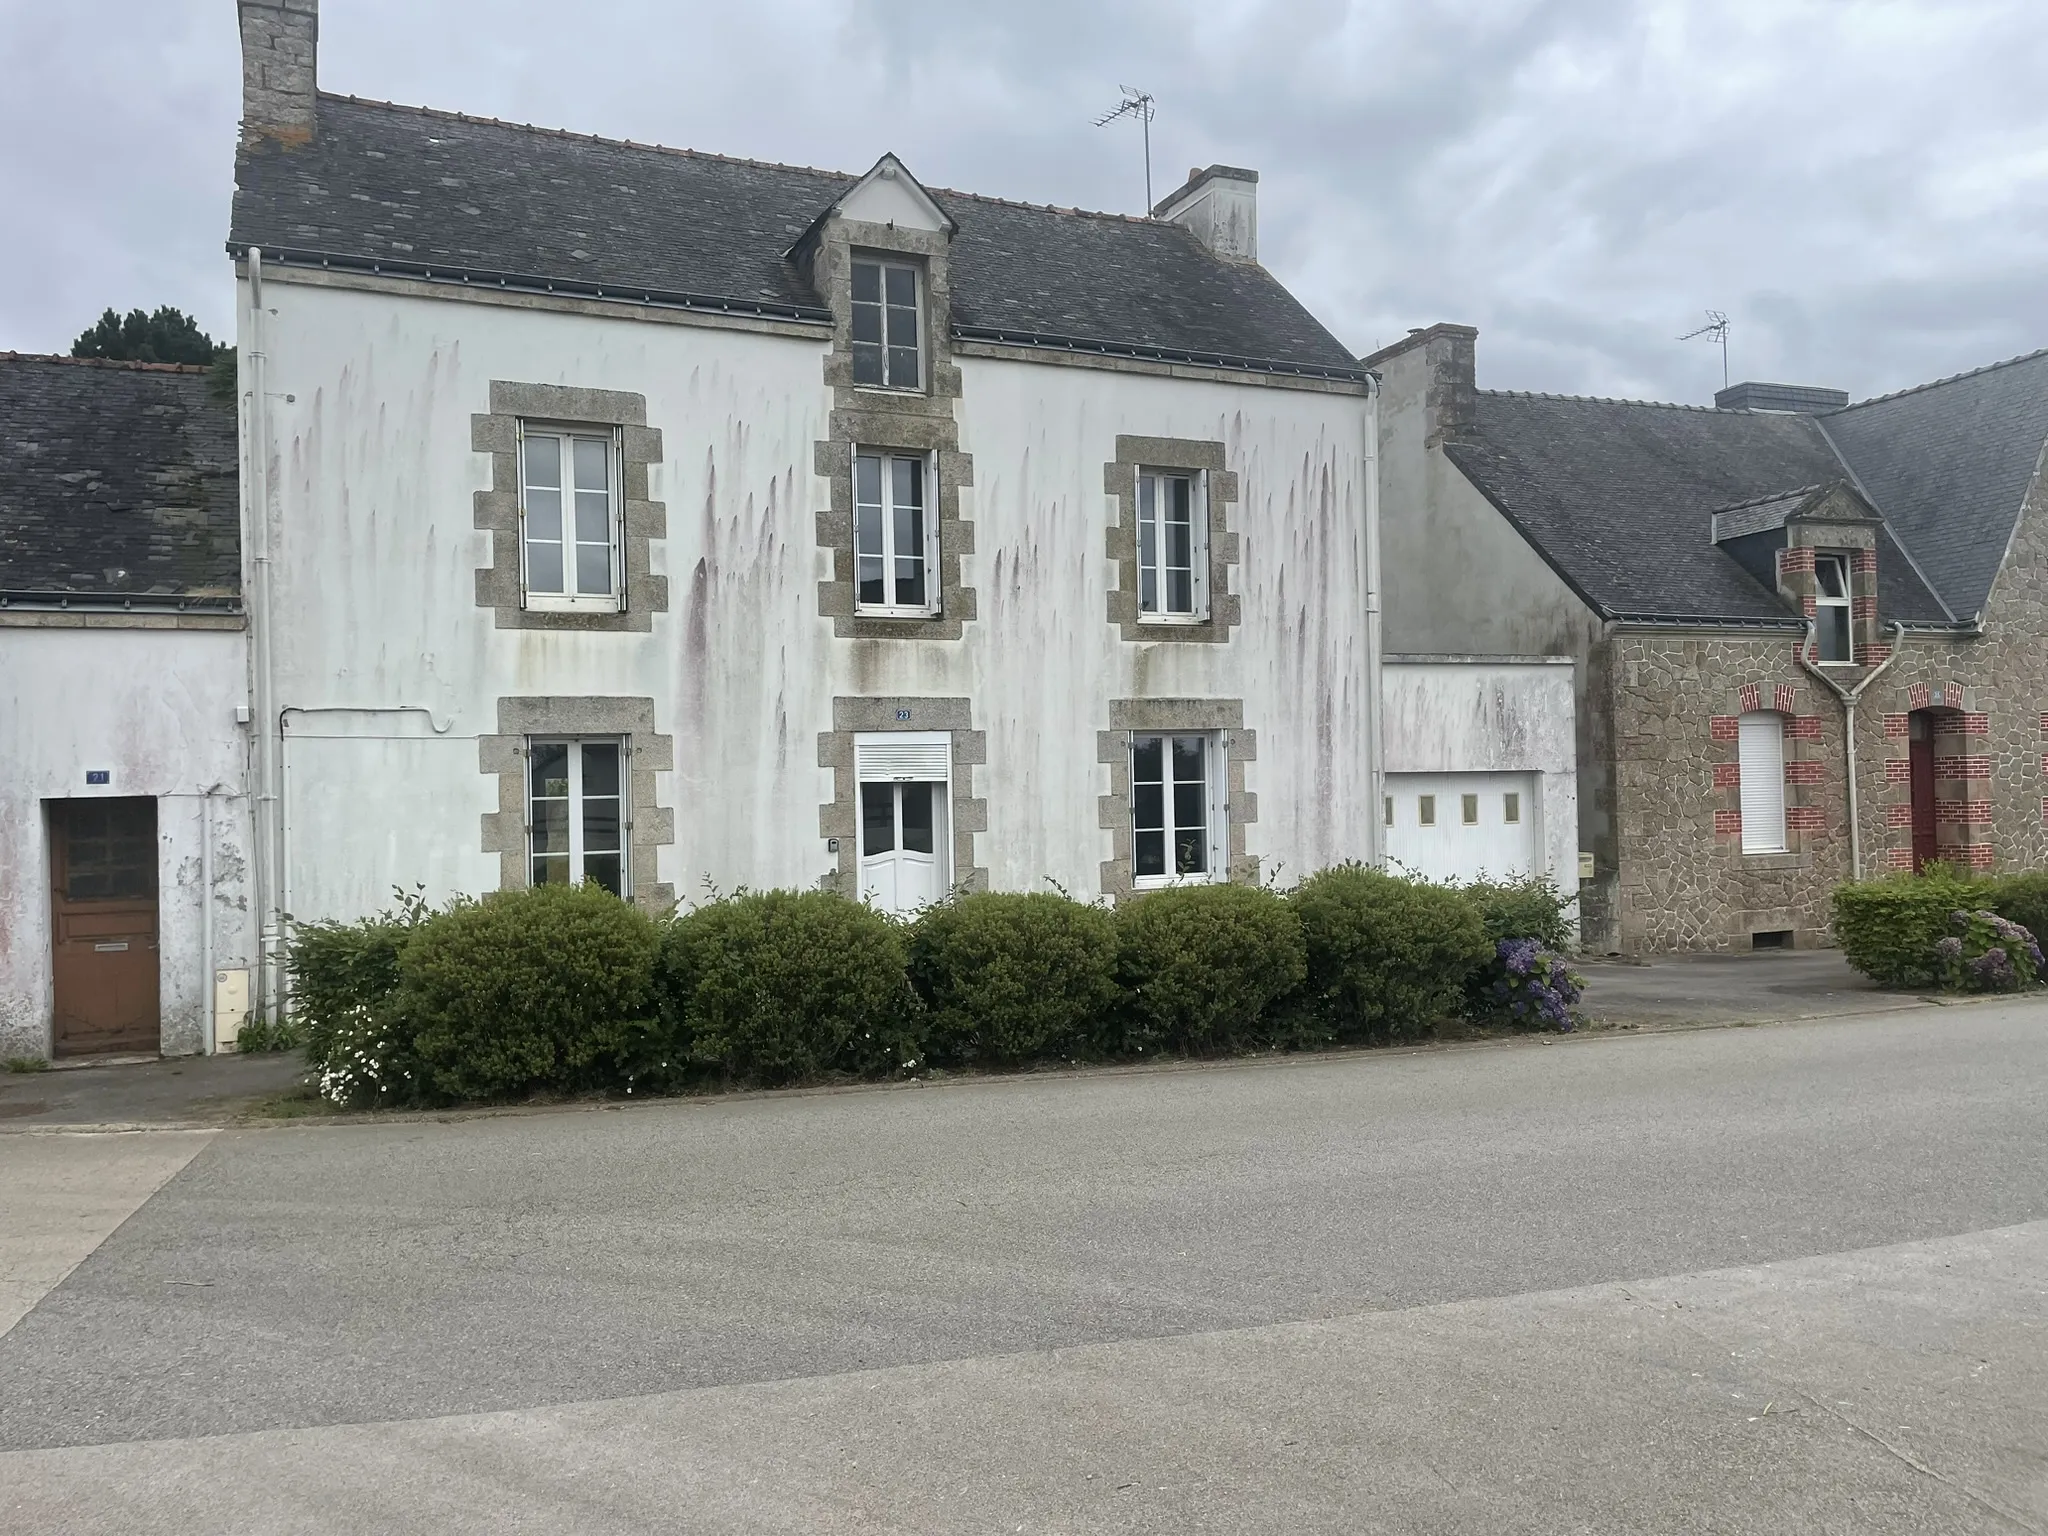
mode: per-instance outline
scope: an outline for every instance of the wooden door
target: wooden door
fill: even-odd
[[[1909,719],[1910,790],[1913,867],[1917,873],[1939,856],[1935,813],[1934,736],[1931,720],[1925,714],[1916,712]]]
[[[156,1052],[160,1045],[156,804],[149,798],[107,798],[51,802],[54,1049],[59,1056],[122,1052]]]

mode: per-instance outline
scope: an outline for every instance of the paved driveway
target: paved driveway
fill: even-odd
[[[1707,1023],[1746,1023],[1870,1013],[1939,1006],[1916,994],[1881,991],[1850,967],[1837,949],[1672,956],[1644,962],[1590,960],[1573,962],[1587,980],[1585,1008],[1595,1023],[1664,1026]]]
[[[2048,1008],[2010,1003],[1734,1031],[1664,1034],[465,1119],[218,1133],[188,1151],[132,1136],[136,1157],[181,1164],[127,1219],[74,1234],[87,1256],[0,1340],[0,1529],[46,1531],[2012,1531],[2048,1528]],[[104,1148],[103,1137],[0,1137],[0,1161],[25,1144]]]

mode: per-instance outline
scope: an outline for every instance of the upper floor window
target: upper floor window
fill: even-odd
[[[920,275],[915,265],[857,259],[852,262],[852,347],[854,384],[861,386],[908,390],[922,390]]]
[[[1207,618],[1208,594],[1207,519],[1202,475],[1142,469],[1138,476],[1139,621],[1180,619],[1198,621]]]
[[[1183,882],[1205,882],[1224,879],[1221,836],[1224,822],[1222,786],[1223,751],[1217,733],[1135,735],[1132,739],[1133,884],[1139,888]]]
[[[591,882],[620,897],[626,895],[623,850],[622,742],[615,740],[566,739],[529,742],[529,803],[530,877],[533,884]]]
[[[1848,663],[1853,661],[1851,586],[1848,557],[1841,554],[1819,554],[1815,558],[1816,614],[1820,661]]]
[[[856,612],[883,616],[933,617],[939,608],[937,519],[929,503],[930,461],[924,454],[861,450],[854,457]]]
[[[623,605],[617,429],[595,431],[521,423],[519,431],[521,548],[524,604],[531,609],[618,611]]]

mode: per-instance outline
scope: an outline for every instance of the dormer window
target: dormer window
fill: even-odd
[[[853,376],[856,386],[916,391],[922,389],[920,274],[914,265],[855,258],[852,264],[852,342]]]
[[[1820,660],[1825,663],[1852,663],[1853,658],[1849,564],[1846,555],[1822,553],[1815,556],[1816,619]]]

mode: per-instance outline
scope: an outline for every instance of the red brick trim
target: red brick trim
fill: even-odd
[[[1878,566],[1876,550],[1869,548],[1858,548],[1852,552],[1851,563],[1853,571],[1858,574],[1870,575],[1876,573]]]
[[[1887,854],[1887,863],[1893,870],[1910,870],[1913,866],[1913,854],[1910,848],[1890,849]]]
[[[1887,644],[1868,644],[1860,647],[1861,661],[1865,665],[1874,667],[1888,661],[1894,648]]]
[[[1819,741],[1822,737],[1822,719],[1818,716],[1793,716],[1787,723],[1785,735],[1790,740]]]
[[[1794,686],[1788,683],[1777,683],[1774,688],[1773,706],[1777,712],[1789,716],[1794,715],[1796,700]]]
[[[1819,831],[1825,828],[1825,813],[1820,806],[1788,806],[1785,811],[1787,830]]]
[[[1990,735],[1990,730],[1988,713],[1970,713],[1966,712],[1961,715],[1960,728],[1961,733],[1967,735]]]
[[[1990,844],[1978,843],[1942,850],[1942,856],[1952,862],[1959,862],[1976,869],[1988,869],[1994,865],[1994,850]]]
[[[1930,685],[1922,683],[1910,685],[1908,689],[1908,702],[1910,711],[1917,711],[1931,707],[1932,698]]]
[[[1710,739],[1719,742],[1734,742],[1739,740],[1739,717],[1729,715],[1710,717]]]
[[[1910,783],[1910,758],[1897,758],[1885,760],[1885,779],[1888,784]]]
[[[1992,758],[1982,755],[1937,756],[1934,761],[1934,775],[1937,780],[1989,780],[1993,777]]]
[[[1937,799],[1935,803],[1935,817],[1937,824],[1968,825],[1986,825],[1991,824],[1993,807],[1989,801],[1973,801],[1949,799]]]
[[[1885,807],[1885,826],[1895,828],[1909,828],[1912,824],[1913,816],[1910,802],[1889,805]]]
[[[1888,738],[1905,739],[1910,736],[1909,714],[1901,713],[1885,713],[1881,718],[1883,735]],[[2048,734],[2048,730],[2044,730],[2044,734]]]
[[[1750,682],[1739,685],[1738,698],[1741,712],[1750,713],[1758,711],[1762,708],[1761,697],[1761,684],[1757,682]]]
[[[1722,789],[1739,787],[1740,779],[1740,770],[1739,763],[1722,763],[1713,765],[1713,784],[1716,789]],[[2048,762],[2048,758],[2044,758],[2044,762]]]
[[[1777,567],[1780,575],[1797,574],[1812,574],[1815,568],[1815,549],[1801,546],[1782,549],[1777,552]]]
[[[1741,815],[1739,810],[1716,810],[1714,814],[1714,830],[1717,835],[1739,835],[1741,831]]]
[[[1823,782],[1823,764],[1818,761],[1790,761],[1785,764],[1785,782],[1789,785],[1817,785]]]

